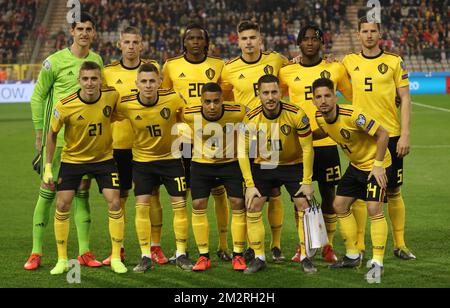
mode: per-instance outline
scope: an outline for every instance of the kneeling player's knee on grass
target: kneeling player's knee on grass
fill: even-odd
[[[245,208],[245,204],[244,199],[231,197],[229,199],[232,209],[233,210],[240,210]]]

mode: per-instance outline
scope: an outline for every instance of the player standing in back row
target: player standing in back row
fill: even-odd
[[[370,111],[390,133],[389,148],[392,158],[392,173],[389,179],[387,191],[389,216],[392,224],[394,243],[394,255],[404,260],[417,259],[407,247],[404,240],[405,218],[405,206],[400,188],[403,182],[403,158],[410,152],[410,129],[411,103],[408,74],[405,64],[400,56],[383,51],[378,45],[381,38],[381,27],[379,23],[370,23],[364,16],[358,23],[358,37],[361,43],[362,52],[349,54],[342,60],[352,81],[353,91],[353,104]],[[365,250],[364,238],[367,214],[364,204],[358,200],[353,206],[353,210],[358,223],[358,247],[361,251]],[[396,103],[397,93],[400,99],[400,118],[398,114],[399,107]]]
[[[228,98],[227,92],[233,92],[234,97],[234,101],[245,106],[248,112],[262,105],[259,98],[258,83],[259,78],[265,75],[272,75],[277,76],[281,67],[289,62],[287,58],[273,51],[262,51],[262,37],[260,31],[259,25],[249,20],[246,20],[239,23],[237,30],[239,38],[239,46],[242,52],[241,56],[235,58],[227,62],[223,70],[220,82],[226,98]],[[285,258],[281,251],[281,233],[283,222],[284,211],[280,189],[274,188],[269,198],[268,214],[268,218],[272,233],[271,250],[274,262],[283,262]],[[245,254],[246,260],[251,260],[255,257],[252,249],[248,249]]]

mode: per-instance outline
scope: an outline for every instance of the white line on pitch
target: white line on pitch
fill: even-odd
[[[450,109],[442,108],[428,105],[415,102],[412,102],[413,105],[416,105],[422,107],[431,109],[440,111],[449,112],[450,112]]]

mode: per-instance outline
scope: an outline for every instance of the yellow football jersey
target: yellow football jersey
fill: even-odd
[[[311,133],[309,120],[304,111],[300,108],[294,106],[285,102],[281,102],[280,114],[276,118],[271,119],[266,116],[261,105],[247,114],[243,122],[251,135],[256,135],[258,146],[258,152],[254,163],[261,164],[273,164],[274,160],[276,165],[289,165],[298,164],[303,162],[303,155],[301,146],[299,141],[299,137],[307,138]]]
[[[208,121],[203,115],[202,110],[202,106],[198,105],[184,108],[183,113],[183,122],[189,125],[190,129],[191,140],[193,140],[193,155],[192,160],[195,162],[209,164],[227,163],[237,161],[237,137],[239,125],[244,118],[246,110],[244,106],[230,102],[223,103],[222,116],[216,121]]]
[[[103,72],[105,80],[108,86],[115,87],[120,94],[121,97],[127,96],[139,92],[136,86],[137,72],[139,68],[142,64],[149,63],[154,64],[160,72],[160,66],[157,61],[141,59],[140,64],[136,67],[131,68],[124,65],[122,61],[116,61],[106,66],[105,67]],[[131,125],[128,119],[124,119],[126,120],[114,122],[112,125],[113,133],[113,149],[131,149],[133,145],[132,130]]]
[[[117,109],[117,115],[118,119],[122,119],[126,118],[130,120],[133,132],[133,160],[140,162],[150,162],[160,160],[165,160],[177,158],[172,154],[172,145],[178,137],[177,132],[172,135],[172,128],[176,126],[178,118],[178,114],[185,105],[185,101],[181,98],[179,94],[172,90],[166,90],[160,89],[158,92],[158,98],[156,103],[152,105],[144,105],[139,98],[139,93],[129,96],[122,97]]]
[[[163,81],[161,87],[167,89],[173,88],[176,92],[180,93],[189,105],[194,105],[201,104],[201,93],[204,84],[211,82],[217,82],[220,76],[225,63],[222,59],[210,56],[206,57],[204,61],[197,63],[189,61],[183,56],[168,59],[164,65],[163,70]]]
[[[359,54],[353,53],[348,55],[343,59],[343,63],[352,80],[353,94],[353,104],[370,111],[377,120],[388,130],[391,137],[399,136],[401,128],[400,123],[399,109],[396,105],[395,100],[397,93],[397,89],[409,85],[408,73],[401,57],[397,55],[385,52],[381,52],[377,57],[367,57],[360,53]]]
[[[374,163],[377,150],[377,142],[374,136],[381,124],[361,108],[356,106],[343,104],[337,106],[337,115],[336,120],[331,123],[327,123],[319,111],[316,112],[316,119],[318,126],[340,145],[354,167],[364,171],[371,171]],[[388,168],[391,164],[391,156],[389,150],[386,150],[383,167]]]
[[[269,74],[277,76],[281,67],[289,62],[287,58],[273,51],[266,51],[261,53],[261,57],[256,62],[246,62],[241,56],[233,59],[226,63],[221,75],[220,82],[223,89],[227,91],[233,91],[235,101],[247,107],[248,112],[260,106],[260,101],[258,95],[258,88],[257,84],[260,77],[264,75]]]
[[[114,111],[120,100],[120,94],[113,88],[103,88],[99,99],[95,102],[90,103],[83,101],[79,95],[80,90],[57,103],[54,110],[51,120],[51,127],[54,132],[58,132],[65,125],[64,139],[65,143],[61,158],[62,162],[77,164],[102,162],[113,158],[112,145],[111,120]]]
[[[290,103],[303,109],[307,115],[311,122],[311,128],[314,132],[318,127],[314,120],[317,109],[313,103],[313,98],[312,85],[315,80],[321,78],[327,78],[332,80],[335,86],[335,90],[339,90],[343,94],[345,98],[351,102],[352,94],[352,87],[345,68],[341,63],[334,62],[328,64],[325,60],[321,60],[318,64],[309,66],[296,63],[289,64],[281,68],[278,76],[280,80],[280,84],[283,89],[288,88]],[[313,142],[314,146],[329,146],[337,144],[330,138],[326,138],[321,140],[317,140]]]

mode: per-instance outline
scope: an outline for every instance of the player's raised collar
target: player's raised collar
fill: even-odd
[[[242,54],[241,53],[240,59],[246,64],[254,64],[258,63],[261,59],[263,55],[263,53],[261,50],[259,58],[256,60],[251,62],[247,61],[243,58]]]
[[[140,92],[138,92],[136,96],[137,96],[137,100],[142,106],[147,107],[152,107],[156,105],[158,103],[159,99],[159,93],[157,93],[157,98],[155,102],[156,103],[150,104],[146,104],[141,101],[140,96]]]
[[[193,61],[189,60],[186,56],[186,54],[184,54],[183,57],[188,63],[195,64],[200,64],[206,61],[208,57],[209,56],[205,55],[204,59],[203,59],[200,61]]]
[[[321,57],[316,63],[310,64],[303,64],[302,62],[298,63],[301,65],[299,66],[306,67],[314,67],[321,64],[323,60]]]
[[[120,61],[120,64],[124,69],[129,70],[135,70],[139,68],[142,62],[140,58],[139,60],[139,64],[135,67],[128,67],[124,64],[123,59],[123,57]]]
[[[370,57],[372,56],[368,56],[364,55],[363,51],[361,51],[361,54],[364,58],[369,59],[375,59],[379,57],[384,54],[384,50],[382,48],[380,52],[378,55],[374,56]]]

